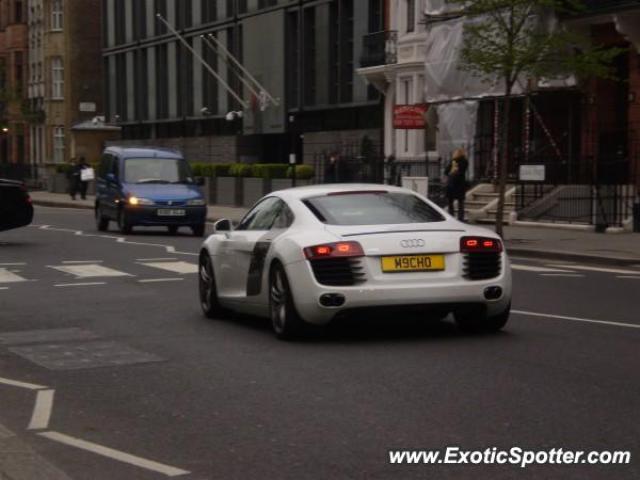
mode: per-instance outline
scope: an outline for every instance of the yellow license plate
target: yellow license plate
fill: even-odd
[[[445,270],[444,255],[407,255],[405,256],[386,256],[381,258],[382,272],[408,272],[431,271]]]

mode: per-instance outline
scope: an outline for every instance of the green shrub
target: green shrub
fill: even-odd
[[[313,178],[315,174],[314,168],[310,165],[306,165],[302,164],[303,165],[296,165],[295,167],[296,179],[307,180]],[[293,168],[288,166],[287,173],[287,178],[292,178]]]
[[[248,164],[236,163],[230,165],[229,171],[229,175],[235,177],[250,177],[252,173],[252,166]]]
[[[286,178],[288,166],[287,164],[252,164],[252,175],[253,177],[269,179],[272,178]]]
[[[229,170],[232,164],[221,164],[203,163],[199,162],[197,163],[192,163],[191,168],[194,176],[198,177],[202,177],[209,178],[221,176],[229,176]]]
[[[206,164],[201,163],[191,163],[191,169],[194,176],[204,176],[203,169],[204,171],[205,165]]]

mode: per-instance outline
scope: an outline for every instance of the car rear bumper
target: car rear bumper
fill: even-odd
[[[158,216],[158,210],[164,207],[150,206],[127,206],[126,209],[127,220],[130,225],[151,226],[193,225],[200,225],[206,222],[207,206],[192,206],[166,207],[185,211],[185,215],[181,216]]]
[[[305,262],[297,262],[286,266],[297,311],[308,322],[321,325],[329,322],[339,314],[352,311],[367,311],[367,309],[383,308],[391,315],[401,313],[406,310],[418,308],[426,310],[449,311],[471,307],[484,306],[488,315],[499,314],[505,310],[511,300],[512,289],[510,268],[507,261],[500,276],[492,279],[471,281],[460,277],[443,279],[436,282],[403,284],[388,283],[383,285],[365,283],[355,286],[342,287],[319,285]],[[344,296],[344,303],[338,307],[327,307],[320,304],[320,297],[324,294],[338,294]],[[486,287],[499,287],[503,290],[501,296],[494,300],[488,300],[485,296]]]

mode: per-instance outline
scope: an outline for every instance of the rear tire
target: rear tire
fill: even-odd
[[[282,340],[290,340],[304,337],[309,335],[312,326],[303,320],[296,310],[293,297],[285,271],[281,264],[277,263],[272,268],[270,272],[269,293],[269,304],[270,316],[274,332],[277,337]]]
[[[503,328],[509,320],[511,304],[510,302],[506,309],[502,312],[498,314],[490,316],[485,313],[476,311],[465,311],[455,312],[454,316],[456,323],[461,330],[470,333],[493,333],[497,332]]]
[[[104,232],[108,230],[109,224],[109,219],[102,214],[102,210],[100,206],[98,204],[95,209],[95,213],[96,227],[98,231]]]
[[[122,234],[130,234],[132,231],[132,227],[127,218],[127,216],[125,212],[124,211],[120,211],[118,218],[118,225],[119,229]]]
[[[198,237],[203,237],[205,234],[205,224],[198,224],[200,225],[195,225],[191,227],[193,234],[193,236]]]
[[[211,260],[207,252],[200,255],[199,268],[199,288],[200,304],[203,312],[207,317],[212,319],[219,318],[225,313],[225,309],[220,305],[217,292],[217,285],[215,280],[215,276]]]

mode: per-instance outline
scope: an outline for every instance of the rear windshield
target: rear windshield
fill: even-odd
[[[429,205],[415,195],[396,192],[355,192],[353,193],[328,195],[306,199],[304,203],[316,216],[322,222],[335,225],[370,225],[393,224],[422,223],[445,221],[444,217]]]
[[[184,160],[178,159],[154,158],[130,158],[125,160],[124,173],[124,181],[127,183],[135,183],[139,184],[150,183],[164,184],[173,183],[191,183],[193,180],[188,163]]]

